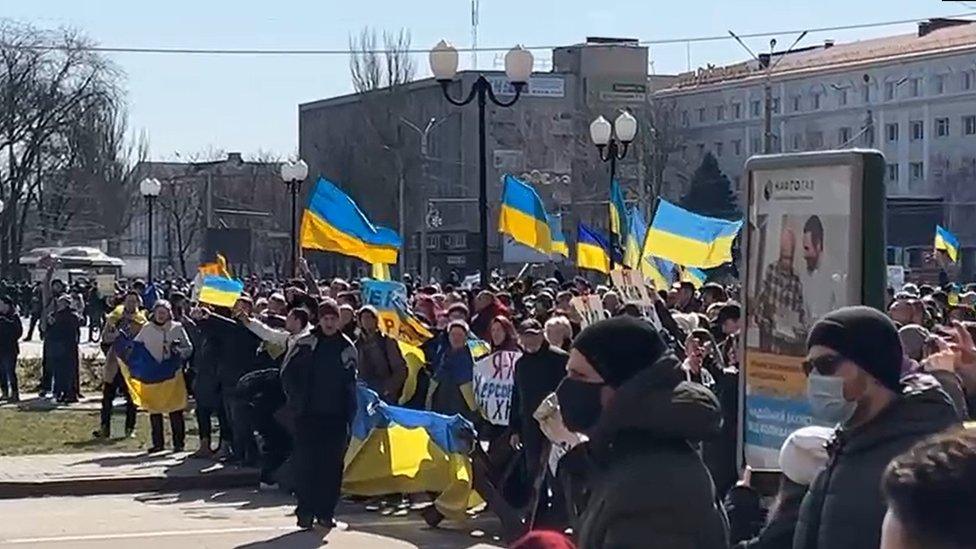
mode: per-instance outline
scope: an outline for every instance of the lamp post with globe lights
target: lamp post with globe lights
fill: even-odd
[[[152,178],[145,178],[140,183],[140,192],[146,201],[147,209],[147,230],[148,234],[147,259],[147,284],[152,282],[153,270],[152,266],[153,256],[153,222],[154,204],[160,193],[162,188],[162,184],[158,179]]]
[[[623,111],[612,124],[601,115],[591,123],[590,128],[591,139],[598,149],[601,161],[610,163],[610,186],[616,178],[616,169],[617,161],[625,158],[630,144],[635,138],[637,131],[637,121],[629,112]],[[610,267],[614,266],[614,252],[618,247],[620,243],[616,242],[616,236],[611,233]]]
[[[479,136],[479,189],[478,200],[481,247],[480,270],[481,286],[486,289],[489,278],[487,179],[486,134],[485,112],[488,100],[499,107],[510,107],[517,102],[529,80],[533,66],[533,55],[528,51],[518,45],[505,55],[505,73],[515,90],[514,97],[508,101],[502,101],[494,94],[491,83],[481,74],[463,100],[453,98],[448,88],[458,72],[458,51],[443,39],[430,51],[429,58],[430,67],[435,79],[439,82],[447,101],[456,106],[464,106],[477,99]]]
[[[302,182],[308,177],[308,165],[300,159],[294,162],[286,162],[281,165],[281,176],[291,195],[291,219],[290,242],[291,251],[290,254],[290,265],[292,276],[297,276],[297,252],[298,248],[297,229],[297,196],[300,190]]]

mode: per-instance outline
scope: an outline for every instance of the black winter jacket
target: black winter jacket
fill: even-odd
[[[903,392],[896,400],[871,421],[851,430],[838,429],[828,448],[829,460],[824,470],[817,476],[802,503],[793,544],[794,549],[840,548],[849,549],[875,549],[879,546],[882,521],[887,509],[880,490],[880,478],[889,462],[921,439],[958,423],[959,419],[949,398],[932,375],[916,374],[902,379]]]
[[[325,335],[317,328],[308,335],[296,341],[296,350],[283,365],[281,371],[281,383],[289,413],[296,418],[314,416],[341,420],[351,424],[356,408],[356,377],[358,354],[354,344],[341,332],[331,335]]]
[[[532,415],[545,397],[552,393],[566,374],[566,364],[568,360],[568,353],[547,343],[536,353],[525,352],[515,363],[514,381],[509,426],[517,432],[522,434],[524,425],[529,425],[538,431],[538,425]]]
[[[712,392],[698,384],[684,381],[679,372],[676,358],[669,355],[623,384],[603,412],[589,442],[583,446],[592,464],[586,501],[580,521],[579,547],[588,549],[652,547],[664,549],[711,549],[728,547],[727,523],[721,505],[716,499],[712,478],[692,444],[716,435],[721,428],[722,418],[717,399]]]
[[[20,318],[13,312],[0,316],[0,356],[10,358],[16,358],[19,354],[19,339],[22,335],[23,327]]]

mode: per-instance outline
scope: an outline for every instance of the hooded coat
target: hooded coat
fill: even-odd
[[[603,411],[589,441],[573,450],[584,452],[589,466],[585,483],[587,495],[580,520],[578,544],[586,548],[626,548],[639,547],[705,549],[728,547],[727,521],[717,500],[711,477],[694,444],[718,434],[723,423],[719,404],[713,393],[701,385],[684,381],[679,374],[677,358],[666,355],[652,366],[641,371],[617,388],[614,398]]]
[[[880,488],[882,474],[889,462],[926,436],[939,432],[959,422],[955,409],[937,380],[930,375],[911,375],[902,380],[902,394],[870,421],[851,430],[839,429],[828,446],[829,460],[824,470],[819,473],[802,503],[793,544],[794,549],[836,548],[855,549],[874,549],[879,546],[882,521],[887,510]]]

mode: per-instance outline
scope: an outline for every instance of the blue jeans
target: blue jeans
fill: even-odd
[[[16,372],[17,360],[17,356],[0,356],[0,391],[3,395],[12,397],[19,398],[19,386]]]

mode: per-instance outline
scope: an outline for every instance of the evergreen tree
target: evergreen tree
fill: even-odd
[[[730,180],[720,169],[717,161],[711,152],[707,152],[693,175],[687,193],[681,198],[681,206],[688,210],[705,216],[730,220],[738,220],[742,217],[737,198],[732,188]]]

